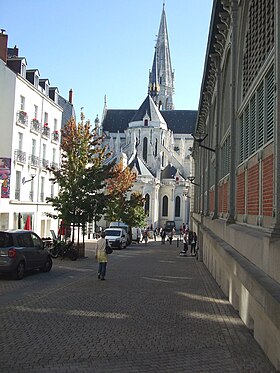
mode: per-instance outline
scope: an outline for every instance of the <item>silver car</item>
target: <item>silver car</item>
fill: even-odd
[[[24,230],[8,230],[6,231],[0,231],[0,273],[6,273],[11,274],[14,279],[22,279],[26,271],[38,269],[44,272],[49,272],[52,267],[52,259],[49,252],[44,248],[44,244],[40,237],[35,232]]]

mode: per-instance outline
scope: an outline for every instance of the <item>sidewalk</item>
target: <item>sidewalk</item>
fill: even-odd
[[[51,278],[42,274],[27,277],[20,282],[6,282],[8,294],[3,294],[3,305],[0,315],[2,344],[0,340],[0,365],[3,372],[24,373],[54,372],[59,373],[73,372],[82,373],[143,373],[262,372],[276,372],[221,291],[203,264],[192,257],[180,257],[175,241],[172,245],[151,241],[146,244],[134,244],[123,250],[115,250],[109,258],[106,281],[98,281],[97,276],[97,264],[94,259],[94,251],[95,241],[87,242],[86,257],[75,262],[67,261],[55,261]]]

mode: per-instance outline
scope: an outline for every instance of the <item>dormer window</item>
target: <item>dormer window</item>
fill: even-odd
[[[149,119],[144,119],[144,126],[148,126],[149,121],[147,120]]]
[[[37,89],[38,88],[39,82],[39,76],[35,74],[34,79],[34,85]]]
[[[22,60],[21,65],[21,74],[23,78],[26,78],[26,65],[24,60]]]

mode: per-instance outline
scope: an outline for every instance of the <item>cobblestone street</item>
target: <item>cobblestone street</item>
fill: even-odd
[[[224,372],[276,372],[221,291],[203,264],[192,257],[180,257],[176,242],[171,245],[152,241],[147,244],[134,244],[122,251],[115,250],[109,259],[106,281],[98,281],[97,276],[97,265],[94,259],[94,249],[93,244],[87,246],[86,257],[75,262],[55,259],[52,271],[48,274],[30,274],[21,281],[13,281],[6,277],[0,277],[1,337],[0,371],[4,373],[79,372],[112,372],[117,373],[146,372]]]

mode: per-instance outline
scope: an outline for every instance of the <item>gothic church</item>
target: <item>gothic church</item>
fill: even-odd
[[[192,134],[194,130],[198,111],[184,110],[175,110],[173,102],[174,86],[174,73],[172,69],[171,62],[167,28],[165,6],[163,6],[159,30],[154,53],[152,68],[149,74],[148,94],[138,110],[107,109],[106,99],[101,124],[97,118],[95,123],[106,136],[106,141],[112,154],[110,161],[122,159],[124,166],[133,169],[137,174],[137,180],[132,190],[140,191],[145,198],[145,210],[147,214],[147,225],[155,227],[164,227],[167,220],[175,221],[176,230],[184,223],[189,224],[190,199],[187,195],[188,179],[191,174],[191,149],[193,142]]]

